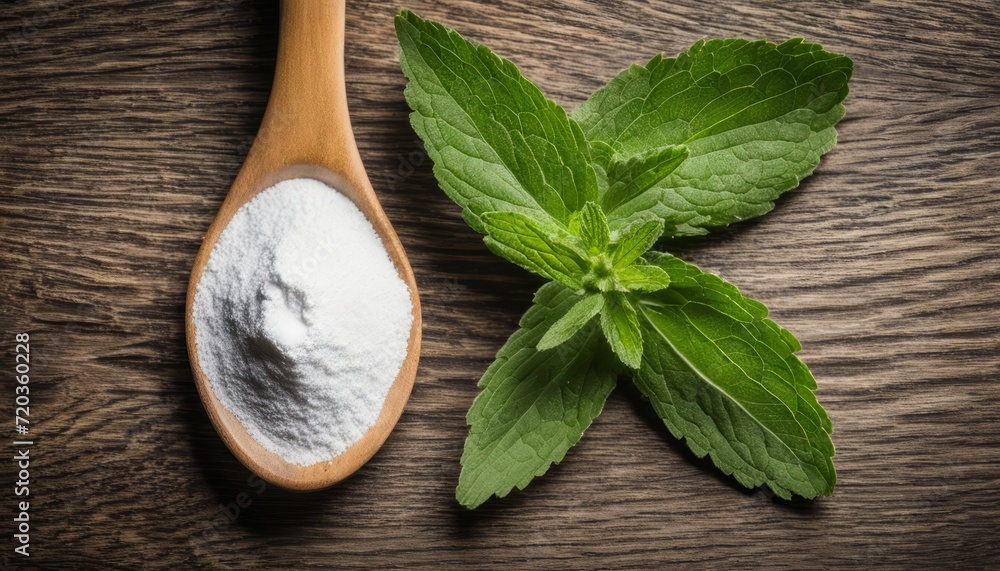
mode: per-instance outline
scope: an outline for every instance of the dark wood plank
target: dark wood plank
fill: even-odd
[[[37,0],[13,2],[0,13],[0,311],[6,364],[18,330],[33,335],[33,565],[14,558],[8,527],[2,545],[9,564],[49,569],[498,568],[824,567],[1000,568],[1000,258],[1000,49],[996,4],[988,1],[697,2],[501,1],[349,2],[347,49],[350,102],[359,144],[375,186],[407,249],[422,290],[425,323],[423,359],[410,405],[384,449],[356,476],[335,489],[304,496],[255,487],[212,430],[194,391],[183,341],[183,303],[188,273],[200,240],[252,141],[267,99],[276,45],[276,2],[233,0],[155,2]],[[391,18],[403,6],[444,22],[511,58],[554,99],[572,108],[623,67],[660,51],[674,54],[703,36],[804,37],[855,58],[856,70],[838,145],[808,182],[782,200],[773,214],[704,239],[671,245],[679,254],[722,275],[771,307],[775,318],[799,337],[835,426],[840,483],[833,497],[812,502],[779,503],[763,491],[747,492],[683,450],[625,381],[576,450],[528,490],[469,513],[453,501],[468,408],[478,379],[530,300],[538,281],[489,253],[439,190],[408,122]],[[232,523],[220,511],[242,491],[253,499]],[[4,515],[13,505],[13,463],[4,463]]]

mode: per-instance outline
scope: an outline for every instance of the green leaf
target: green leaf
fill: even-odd
[[[671,287],[643,297],[638,304],[643,320],[644,361],[634,380],[674,436],[684,439],[699,458],[708,453],[717,467],[750,488],[766,483],[778,496],[788,499],[794,494],[807,498],[832,494],[836,479],[833,463],[832,424],[813,393],[817,384],[806,366],[794,355],[801,347],[792,335],[767,318],[766,306],[742,296],[737,289],[723,280],[666,254],[651,254],[650,260],[670,275]]]
[[[642,337],[636,311],[625,295],[619,292],[607,292],[605,296],[605,303],[601,313],[601,327],[610,347],[626,366],[635,369],[640,366],[642,354]]]
[[[524,268],[545,278],[558,281],[574,289],[582,289],[581,279],[588,265],[580,239],[554,223],[541,222],[521,212],[486,212],[481,217],[487,236],[483,239],[491,251]]]
[[[655,57],[644,66],[634,65],[613,79],[573,112],[589,139],[609,144],[619,156],[632,157],[659,147],[684,144],[691,155],[650,189],[607,211],[613,227],[653,212],[665,220],[667,235],[703,235],[709,227],[722,226],[764,214],[773,208],[773,200],[811,174],[822,156],[836,144],[836,123],[842,118],[853,64],[849,58],[824,51],[820,46],[795,39],[776,45],[770,42],[733,39],[700,41],[676,58]]]
[[[562,345],[547,351],[539,351],[535,348],[545,332],[576,303],[578,295],[557,283],[548,283],[537,292],[534,304],[521,320],[521,329],[513,333],[479,383],[483,389],[470,409],[467,418],[470,428],[461,462],[463,466],[456,494],[459,503],[472,509],[493,496],[504,497],[515,487],[522,489],[534,478],[545,473],[551,464],[559,462],[600,412],[616,381],[618,372],[613,359],[594,322],[587,324]]]
[[[607,169],[613,161],[617,160],[614,149],[608,144],[602,141],[590,140],[592,164],[595,170],[597,180],[599,197],[603,197],[609,189],[609,183]]]
[[[402,69],[409,81],[404,93],[412,111],[411,124],[424,143],[433,164],[435,176],[445,193],[463,208],[464,219],[474,230],[485,233],[480,217],[487,211],[518,211],[538,216],[545,212],[563,225],[588,201],[596,200],[598,191],[596,172],[590,164],[590,147],[579,125],[557,104],[549,100],[509,61],[498,57],[486,47],[474,45],[450,29],[403,10],[395,18]]]
[[[587,202],[584,206],[580,214],[580,234],[589,251],[594,254],[601,253],[606,251],[610,242],[610,229],[606,218],[601,208],[595,202]]]
[[[583,296],[560,318],[551,326],[538,343],[537,347],[538,351],[544,351],[560,345],[565,342],[586,325],[600,312],[604,305],[604,296],[599,293],[594,293]]]
[[[641,264],[636,264],[617,271],[617,276],[619,283],[630,291],[645,292],[652,292],[661,290],[669,286],[670,282],[669,275],[661,268],[657,266]]]
[[[615,268],[621,268],[626,267],[648,251],[656,243],[664,228],[664,224],[661,219],[650,219],[637,221],[623,231],[611,251],[611,258]]]
[[[562,458],[602,409],[624,362],[671,432],[747,486],[768,485],[781,497],[829,495],[835,484],[830,420],[814,396],[815,380],[795,354],[800,348],[795,338],[767,318],[767,309],[720,279],[668,255],[647,252],[662,235],[695,235],[767,212],[780,194],[798,185],[833,146],[853,65],[851,60],[798,39],[779,44],[738,40],[704,40],[676,58],[656,57],[619,75],[569,116],[508,62],[440,25],[401,10],[395,20],[412,126],[423,140],[442,190],[462,207],[465,220],[494,252],[552,281],[537,292],[534,303],[479,383],[483,390],[472,406],[456,499],[469,508],[526,485]]]
[[[612,157],[607,165],[608,190],[601,195],[601,205],[616,229],[628,220],[628,215],[633,213],[627,206],[630,201],[655,186],[676,169],[689,155],[689,149],[683,145],[670,145],[651,149],[625,158]]]

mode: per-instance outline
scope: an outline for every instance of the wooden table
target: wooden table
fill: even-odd
[[[0,15],[0,300],[5,370],[13,371],[14,333],[32,335],[31,560],[12,554],[13,462],[4,462],[1,536],[7,568],[94,569],[452,568],[456,569],[1000,567],[1000,237],[1000,27],[993,2],[799,1],[541,2],[349,2],[347,41],[348,92],[359,145],[376,189],[412,260],[424,306],[424,353],[409,407],[384,449],[354,477],[333,489],[303,496],[263,487],[223,447],[195,394],[183,338],[183,303],[189,270],[203,235],[251,144],[267,100],[276,46],[276,1],[164,2],[37,0],[15,2]],[[407,117],[392,25],[392,15],[402,6],[450,25],[513,60],[554,99],[572,108],[626,65],[659,52],[676,53],[703,36],[804,37],[854,58],[856,70],[838,145],[810,179],[763,219],[673,247],[678,254],[720,274],[772,308],[774,318],[799,337],[835,426],[839,484],[833,497],[811,502],[780,502],[764,491],[747,492],[674,441],[628,383],[622,382],[606,409],[566,460],[524,491],[470,513],[453,500],[469,407],[479,378],[528,305],[538,280],[489,253],[437,186]],[[4,373],[4,411],[13,416],[13,379]]]

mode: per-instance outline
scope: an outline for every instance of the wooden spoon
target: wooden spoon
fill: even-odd
[[[344,74],[345,0],[283,0],[281,4],[280,36],[275,75],[269,102],[254,144],[206,236],[195,261],[188,288],[185,314],[187,345],[195,382],[209,417],[228,448],[249,469],[268,482],[289,490],[306,491],[328,487],[351,475],[375,454],[399,419],[415,379],[421,345],[421,313],[417,288],[409,261],[371,186],[356,146],[348,112]],[[281,181],[293,178],[314,178],[339,190],[354,202],[374,226],[398,272],[410,289],[413,315],[407,355],[387,397],[377,421],[358,442],[337,457],[305,467],[289,463],[254,440],[234,415],[221,404],[199,364],[193,316],[195,292],[214,245],[238,209],[261,191]]]

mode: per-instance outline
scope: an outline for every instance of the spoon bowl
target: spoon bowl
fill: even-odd
[[[269,483],[297,492],[326,488],[350,476],[378,451],[399,419],[411,391],[416,374],[421,344],[421,311],[415,279],[406,254],[380,204],[365,171],[351,128],[347,105],[343,55],[345,12],[344,0],[282,0],[279,45],[273,87],[260,129],[243,165],[203,241],[193,267],[187,293],[185,320],[187,346],[195,383],[210,420],[229,449],[250,470]],[[262,191],[282,181],[296,178],[312,178],[336,189],[356,204],[373,226],[398,273],[409,288],[413,319],[405,358],[375,423],[360,439],[340,455],[309,466],[293,464],[259,444],[232,413],[222,405],[199,363],[193,315],[195,293],[216,241],[239,209]]]

